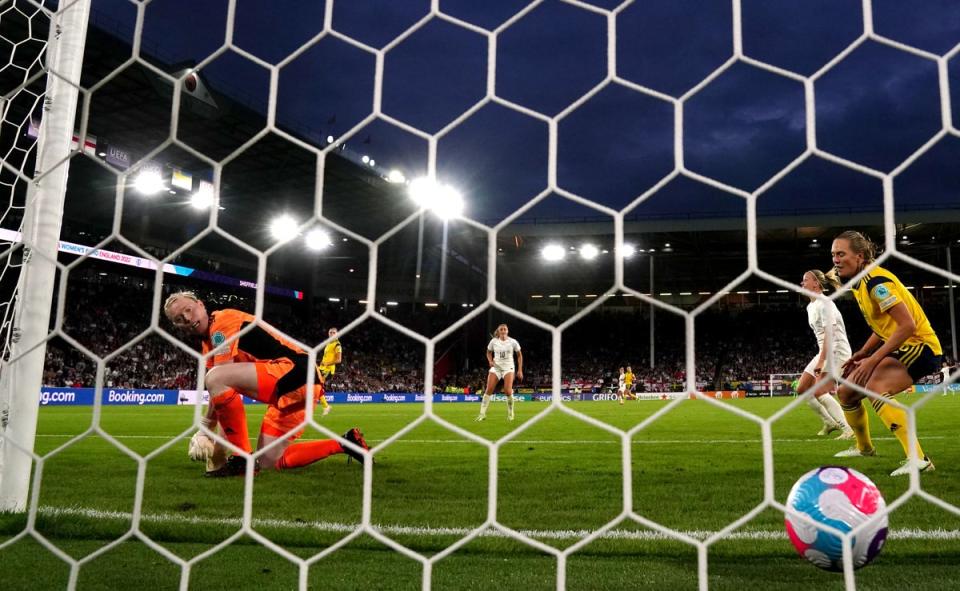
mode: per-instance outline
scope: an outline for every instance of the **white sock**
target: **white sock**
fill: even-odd
[[[491,396],[488,394],[484,394],[482,398],[480,413],[481,416],[485,416],[490,402]]]
[[[512,414],[514,410],[514,400],[513,396],[508,396],[507,405],[509,414]]]
[[[844,417],[843,411],[837,400],[830,394],[826,394],[818,399],[824,409],[825,408],[831,418],[839,424],[844,427],[845,431],[850,429]]]
[[[821,404],[820,400],[814,396],[811,396],[807,401],[808,406],[821,417],[824,425],[832,425],[835,421],[826,408]]]

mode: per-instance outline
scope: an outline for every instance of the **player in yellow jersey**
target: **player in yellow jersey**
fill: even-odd
[[[328,337],[335,339],[325,346],[322,358],[318,369],[325,382],[331,376],[335,374],[336,366],[342,362],[342,347],[340,341],[336,338],[339,330],[335,327],[328,329]],[[330,413],[331,408],[324,394],[320,399],[321,404],[323,408],[322,417]]]
[[[626,371],[624,375],[625,385],[626,386],[625,395],[628,398],[632,399],[636,399],[635,388],[635,377],[633,372],[631,366],[627,366]]]
[[[875,267],[852,287],[853,294],[872,332],[866,343],[842,366],[849,381],[886,398],[891,398],[925,376],[938,371],[941,365],[942,351],[938,338],[920,305],[894,274],[881,267]],[[900,442],[907,457],[902,466],[892,472],[892,476],[907,475],[914,468],[921,472],[934,470],[934,465],[922,451],[919,441],[909,439],[906,411],[879,400],[870,399],[871,403],[880,418]],[[875,260],[876,246],[858,231],[846,231],[837,236],[833,242],[831,251],[835,272],[845,280],[850,280]],[[856,437],[856,447],[837,453],[836,457],[872,456],[876,454],[869,432],[868,417],[862,403],[863,394],[844,384],[839,388],[838,396],[846,418]],[[916,451],[916,458],[910,458],[911,443]]]

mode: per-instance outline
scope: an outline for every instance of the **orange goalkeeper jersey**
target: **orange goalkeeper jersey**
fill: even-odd
[[[320,378],[316,373],[316,368],[311,366],[307,354],[295,344],[278,334],[256,323],[256,319],[253,315],[234,309],[224,309],[210,313],[208,333],[202,341],[202,353],[214,352],[206,361],[208,368],[228,362],[253,362],[286,359],[293,363],[293,368],[277,383],[277,390],[281,393],[292,391],[306,384],[308,371],[312,370],[315,374],[315,383],[319,383]],[[236,338],[248,325],[253,325],[252,329]]]

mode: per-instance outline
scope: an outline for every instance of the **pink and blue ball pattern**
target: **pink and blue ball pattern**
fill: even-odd
[[[843,466],[827,466],[812,470],[804,475],[794,484],[787,498],[787,506],[797,512],[804,514],[815,522],[825,524],[845,533],[868,520],[877,513],[885,510],[886,504],[880,492],[871,480],[858,471]],[[820,568],[833,571],[842,571],[842,539],[832,533],[821,530],[786,513],[785,523],[788,536],[799,553]],[[887,515],[883,515],[855,536],[853,542],[853,568],[859,568],[869,563],[878,555],[886,539],[888,522]]]

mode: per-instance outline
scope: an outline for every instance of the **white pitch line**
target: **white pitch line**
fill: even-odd
[[[642,445],[663,444],[667,445],[682,444],[696,444],[713,445],[717,444],[762,443],[761,438],[749,439],[681,439],[633,440],[632,445]],[[621,445],[620,441],[611,439],[599,440],[539,440],[513,439],[507,444],[537,444],[588,445],[594,444],[607,445]],[[417,444],[476,444],[476,442],[460,438],[454,439],[398,439],[394,444],[408,443]],[[772,443],[803,443],[830,442],[835,440],[827,438],[773,438]],[[113,435],[117,440],[132,439],[154,439],[171,440],[175,435],[166,436],[160,435]],[[78,434],[37,434],[36,437],[57,438],[75,438]],[[922,440],[934,440],[953,439],[951,436],[922,436]],[[872,439],[882,441],[895,441],[893,436],[873,437]],[[367,443],[378,443],[385,440],[366,438]],[[319,438],[303,438],[298,441],[313,441]],[[251,441],[256,441],[256,437],[250,437]]]
[[[276,519],[252,519],[252,526],[259,528],[285,528],[337,533],[349,533],[358,529],[360,524],[354,524],[320,521],[307,522]],[[141,522],[170,523],[190,525],[225,525],[237,528],[243,524],[240,518],[212,518],[171,514],[141,514]],[[131,520],[133,515],[127,512],[105,511],[79,507],[39,507],[38,514],[50,517],[66,516],[96,519]],[[421,527],[373,524],[374,528],[383,533],[393,535],[432,536],[452,536],[463,537],[474,530],[468,528]],[[889,531],[889,539],[944,540],[960,540],[960,530],[949,530],[941,529],[927,530],[909,528]],[[599,538],[606,539],[652,541],[677,539],[659,531],[632,531],[614,530],[604,534]],[[529,538],[562,540],[571,539],[581,539],[591,534],[592,530],[517,530]],[[749,530],[730,533],[722,539],[737,540],[755,540],[766,541],[787,539],[786,532],[778,530]],[[691,530],[679,532],[693,538],[702,540],[714,535],[715,531]],[[481,533],[481,537],[504,538],[510,537],[496,529],[488,529]]]

